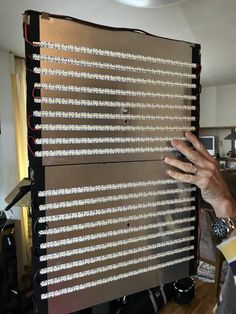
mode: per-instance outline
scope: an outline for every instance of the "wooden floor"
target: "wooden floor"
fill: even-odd
[[[158,314],[212,314],[216,303],[215,290],[214,292],[213,284],[201,282],[202,281],[198,281],[197,283],[196,281],[195,297],[189,304],[185,305],[179,305],[172,301],[165,306],[164,308],[159,311],[158,310]]]

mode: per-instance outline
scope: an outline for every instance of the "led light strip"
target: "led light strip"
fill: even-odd
[[[35,144],[42,145],[56,145],[60,144],[64,145],[69,144],[88,144],[115,143],[128,143],[157,142],[169,142],[174,139],[183,140],[181,141],[186,141],[186,137],[181,137],[178,136],[174,137],[108,137],[86,138],[36,138],[35,140]]]
[[[194,131],[196,127],[192,126],[142,126],[138,126],[116,125],[78,125],[66,124],[68,125],[60,124],[36,124],[34,128],[38,130],[53,131]]]
[[[82,235],[78,237],[69,238],[43,243],[40,244],[40,249],[46,249],[55,247],[64,246],[77,243],[99,239],[105,238],[112,237],[119,235],[129,234],[134,232],[147,230],[152,229],[159,227],[185,223],[190,223],[195,221],[195,217],[189,217],[191,218],[186,218],[169,221],[168,221],[164,223],[158,223],[145,225],[137,227],[130,227],[126,229],[118,229],[100,233],[91,234],[83,236]]]
[[[40,271],[41,275],[69,269],[91,264],[98,262],[104,261],[121,257],[138,253],[163,247],[171,246],[177,244],[194,240],[194,236],[189,236],[191,237],[180,238],[169,241],[152,244],[147,246],[147,245],[140,247],[127,250],[104,255],[102,255],[85,259],[58,265],[52,266],[46,268],[42,268]]]
[[[41,299],[45,299],[52,298],[58,296],[67,294],[93,287],[102,285],[119,280],[127,278],[132,277],[148,272],[153,271],[170,266],[171,266],[185,262],[194,259],[194,255],[190,255],[192,256],[188,256],[174,260],[163,263],[156,265],[151,266],[144,268],[139,269],[113,276],[81,284],[75,286],[53,291],[46,293],[41,294]]]
[[[132,216],[128,216],[111,219],[103,220],[92,222],[83,223],[72,225],[53,228],[47,227],[47,229],[43,230],[39,230],[38,233],[40,235],[51,235],[64,233],[94,228],[113,225],[115,224],[124,223],[141,220],[160,216],[158,212],[155,211],[147,214],[143,214]],[[160,222],[158,226],[159,227],[165,226],[171,224],[170,222]],[[186,222],[185,218],[182,218],[183,222],[185,221]]]
[[[115,89],[104,88],[92,87],[81,86],[67,85],[54,84],[42,83],[34,83],[34,87],[37,88],[47,90],[53,90],[65,92],[98,94],[113,95],[140,97],[156,97],[173,99],[177,99],[196,100],[196,96],[191,95],[171,94],[156,93],[152,92],[138,91],[127,90]]]
[[[102,191],[113,190],[131,188],[142,187],[153,186],[178,183],[180,181],[173,179],[163,179],[159,180],[149,180],[145,181],[129,182],[116,183],[112,184],[101,185],[87,186],[68,188],[59,189],[53,190],[39,191],[38,193],[38,197],[54,196],[61,195],[65,195],[83,193],[93,192],[98,191]]]
[[[110,202],[124,200],[133,199],[137,198],[153,196],[162,195],[169,195],[179,193],[184,193],[189,192],[196,191],[196,187],[192,187],[190,188],[180,188],[164,190],[152,191],[143,192],[135,193],[121,194],[117,195],[105,196],[94,198],[82,199],[69,201],[39,205],[39,209],[40,211],[47,210],[72,207],[78,206],[89,205],[93,204]]]
[[[50,216],[41,217],[38,219],[38,223],[53,222],[68,220],[87,217],[97,216],[107,214],[124,212],[129,211],[138,210],[146,208],[151,208],[157,206],[163,206],[172,204],[176,204],[188,202],[193,201],[196,199],[194,198],[184,198],[186,199],[181,199],[167,200],[156,202],[146,203],[134,205],[125,206],[109,208],[94,210],[85,211],[74,213],[63,214]],[[160,216],[164,215],[184,212],[193,210],[196,208],[194,207],[186,207],[182,208],[177,208],[168,210],[160,211],[157,212],[157,216]]]
[[[170,251],[162,252],[160,253],[147,256],[134,259],[123,262],[112,264],[97,268],[79,272],[80,273],[75,273],[43,281],[40,282],[40,285],[44,287],[47,286],[76,279],[101,273],[114,270],[136,264],[143,263],[154,260],[158,258],[167,257],[165,256],[170,256],[188,251],[194,250],[194,246],[187,246],[185,247],[180,248]],[[155,247],[153,246],[155,245],[151,246],[149,247]]]
[[[193,84],[177,82],[158,80],[139,78],[132,77],[118,76],[111,75],[105,74],[92,73],[84,72],[80,72],[64,70],[55,69],[43,68],[34,67],[33,71],[37,74],[45,75],[49,75],[60,76],[77,78],[88,79],[97,80],[110,81],[118,83],[126,83],[143,84],[158,85],[165,86],[180,87],[193,89],[196,88],[196,84]]]
[[[32,57],[34,60],[41,61],[52,62],[80,66],[96,68],[123,71],[139,73],[146,73],[163,75],[167,76],[171,76],[187,78],[193,79],[197,78],[195,74],[184,73],[180,72],[166,71],[158,69],[150,68],[137,67],[133,66],[118,64],[107,63],[90,61],[86,60],[81,60],[56,56],[52,56],[33,54]]]
[[[114,248],[120,246],[147,240],[154,239],[171,235],[174,235],[182,233],[186,233],[195,230],[194,226],[189,226],[191,227],[186,227],[178,229],[170,230],[164,232],[154,233],[142,236],[130,238],[125,239],[111,242],[107,242],[100,244],[75,249],[71,250],[63,251],[39,256],[40,262],[42,262],[50,260],[59,259],[67,257],[96,251],[103,250],[110,248]],[[154,225],[148,225],[152,227],[144,229],[146,230],[156,228],[152,226]],[[56,267],[60,267],[58,266],[53,266]],[[138,231],[140,230],[136,230],[134,231]]]
[[[167,59],[157,57],[138,55],[139,54],[126,53],[117,51],[107,50],[96,48],[84,47],[72,45],[68,45],[59,43],[47,42],[42,41],[40,42],[32,42],[36,45],[37,45],[42,48],[47,48],[61,50],[87,54],[104,56],[124,59],[148,62],[158,63],[170,65],[187,67],[192,68],[196,68],[197,64],[195,63],[185,62],[177,60]]]
[[[126,120],[159,120],[164,121],[168,120],[187,121],[195,121],[195,117],[189,116],[173,116],[151,115],[145,115],[125,114],[121,114],[99,113],[77,112],[50,111],[33,111],[33,116],[37,117],[50,118],[63,118],[90,119],[112,119],[119,120],[117,119]]]
[[[86,106],[99,107],[99,106],[110,107],[130,108],[134,108],[155,109],[178,110],[196,110],[196,106],[188,105],[182,105],[160,104],[145,103],[133,102],[127,102],[111,101],[95,100],[77,99],[63,98],[41,97],[42,98],[37,97],[33,99],[35,103],[49,104],[70,105]]]
[[[142,147],[138,148],[120,148],[98,149],[92,149],[70,150],[51,150],[35,151],[35,157],[51,157],[70,156],[78,156],[99,155],[119,154],[140,153],[149,153],[164,152],[168,152],[175,151],[175,149],[171,147]]]

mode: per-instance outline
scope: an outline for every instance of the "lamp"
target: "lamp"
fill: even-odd
[[[8,204],[4,210],[2,212],[0,209],[0,230],[1,232],[4,228],[6,224],[8,219],[5,212],[9,210],[15,205],[23,207],[25,207],[29,206],[31,202],[30,187],[30,183],[29,179],[25,178],[11,191],[11,192],[5,199],[5,200]]]
[[[116,0],[116,1],[126,5],[143,8],[158,8],[173,5],[179,4],[187,0]]]
[[[234,157],[236,156],[235,151],[235,147],[236,133],[235,128],[232,128],[231,131],[232,132],[223,139],[231,140],[231,146],[232,156],[230,157]]]

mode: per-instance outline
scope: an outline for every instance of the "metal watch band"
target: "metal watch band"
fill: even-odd
[[[229,237],[232,232],[232,231],[236,229],[236,218],[216,218],[213,223],[213,231],[216,237],[222,240],[227,239],[225,238]]]

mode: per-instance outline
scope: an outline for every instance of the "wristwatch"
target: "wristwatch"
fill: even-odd
[[[234,218],[218,218],[214,219],[212,226],[214,235],[218,238],[218,239],[223,240],[229,237],[232,232],[236,229],[236,217]]]

